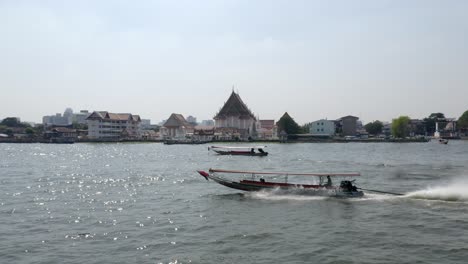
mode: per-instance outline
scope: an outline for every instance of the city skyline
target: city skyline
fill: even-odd
[[[180,1],[172,3],[159,1],[114,2],[4,1],[0,3],[0,57],[0,87],[4,99],[0,105],[0,118],[18,116],[23,121],[41,122],[43,116],[61,112],[69,106],[76,112],[82,110],[137,114],[156,123],[175,113],[195,116],[199,120],[212,119],[223,105],[233,88],[259,119],[279,119],[286,111],[300,124],[324,118],[335,119],[348,115],[356,115],[365,123],[375,120],[388,121],[401,115],[422,119],[434,112],[442,112],[448,117],[458,118],[468,107],[465,100],[468,96],[468,60],[466,31],[468,19],[465,15],[468,5],[466,1],[352,1],[208,1],[200,2]]]

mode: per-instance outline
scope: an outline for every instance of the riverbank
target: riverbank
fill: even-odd
[[[200,142],[196,141],[192,142],[186,141],[170,141],[167,145],[180,144],[203,144],[226,143],[259,143],[263,144],[272,143],[345,143],[423,143],[431,141],[425,138],[393,139],[355,139],[333,138],[293,138],[285,141],[275,140],[255,140],[249,141],[227,140],[217,140]],[[22,138],[18,139],[12,138],[1,138],[0,143],[33,143],[56,144],[90,143],[167,143],[163,140],[143,140],[121,139],[85,139],[61,141],[53,141],[41,139],[27,138]],[[464,138],[460,140],[468,140],[468,138]]]

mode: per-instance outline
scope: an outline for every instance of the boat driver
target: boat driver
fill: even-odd
[[[332,181],[329,175],[327,175],[327,184],[326,182],[325,186],[330,187],[332,186]]]

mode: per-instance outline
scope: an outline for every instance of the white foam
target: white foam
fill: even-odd
[[[321,200],[323,200],[329,198],[328,196],[308,195],[290,193],[286,193],[278,190],[273,190],[271,191],[267,191],[253,192],[248,194],[251,198],[259,199],[277,201],[289,200],[300,201]]]
[[[455,182],[447,186],[437,187],[408,193],[405,197],[420,199],[436,200],[447,201],[468,202],[468,183],[466,180],[462,182]]]
[[[356,199],[354,199],[359,201],[374,200],[384,200],[395,199],[401,196],[397,196],[389,194],[384,194],[368,192],[365,192],[364,196]]]

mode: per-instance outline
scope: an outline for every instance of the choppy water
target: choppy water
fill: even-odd
[[[269,157],[243,157],[217,156],[207,151],[207,145],[115,144],[84,144],[62,145],[30,144],[0,144],[0,263],[466,263],[468,256],[468,141],[451,141],[447,146],[435,143],[393,144],[370,144],[350,143],[328,144],[272,144],[268,146]],[[194,171],[212,168],[314,172],[357,171],[363,175],[357,181],[359,187],[407,193],[402,197],[367,193],[362,199],[343,199],[275,193],[242,193],[205,180]]]

